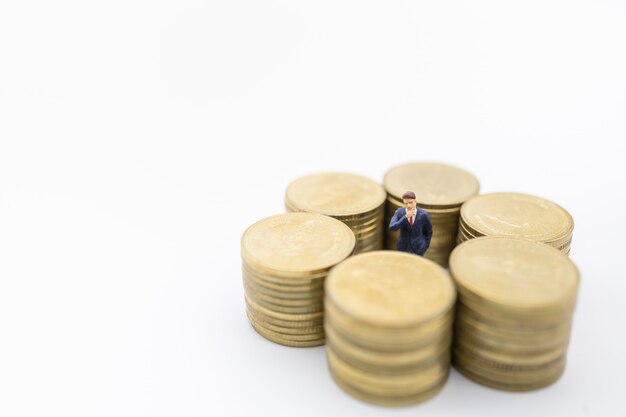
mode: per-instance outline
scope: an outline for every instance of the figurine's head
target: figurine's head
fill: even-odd
[[[404,203],[407,210],[414,210],[416,207],[416,198],[415,193],[411,191],[407,191],[402,195],[402,199]]]

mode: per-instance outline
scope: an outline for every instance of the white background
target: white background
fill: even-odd
[[[624,256],[626,151],[626,2],[605,0],[451,1],[259,1],[9,1],[0,2],[0,416],[216,416],[227,415],[316,416],[381,415],[476,416],[624,416],[626,282]],[[258,336],[246,321],[240,269],[239,238],[254,221],[282,211],[285,185],[303,174],[331,170],[354,172],[380,181],[389,168],[408,161],[438,161],[463,167],[480,178],[482,192],[517,191],[545,197],[568,209],[576,221],[571,258],[581,270],[582,282],[566,372],[554,386],[532,393],[506,393],[482,387],[453,372],[443,391],[428,403],[401,409],[386,409],[363,404],[343,393],[329,378],[323,348],[299,349],[278,346]]]

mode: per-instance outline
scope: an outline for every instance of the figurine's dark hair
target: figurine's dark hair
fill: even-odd
[[[402,195],[402,199],[416,199],[415,193],[411,191],[407,191]]]

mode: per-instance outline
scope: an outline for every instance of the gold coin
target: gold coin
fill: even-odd
[[[565,368],[565,364],[558,368],[555,368],[552,373],[547,375],[536,381],[529,381],[521,380],[509,377],[509,378],[496,377],[484,373],[482,370],[474,368],[471,363],[459,362],[459,358],[454,357],[454,366],[461,374],[474,381],[486,386],[497,389],[512,391],[527,391],[540,389],[550,385],[560,378]]]
[[[388,193],[399,201],[403,193],[410,190],[415,193],[418,206],[429,207],[441,209],[459,206],[465,201],[478,194],[479,188],[478,180],[471,174],[459,168],[448,165],[433,163],[411,163],[394,167],[384,175],[384,186]]]
[[[345,216],[332,215],[331,217],[335,218],[348,226],[352,228],[379,222],[383,221],[384,213],[384,206],[381,206],[372,211],[353,215]],[[295,206],[291,205],[286,202],[285,207],[288,212],[308,212],[303,210],[302,210]]]
[[[281,319],[267,315],[260,311],[255,309],[249,305],[247,305],[247,311],[251,313],[262,322],[283,327],[294,328],[310,328],[323,326],[324,322],[323,318],[309,319]]]
[[[518,331],[526,330],[531,331],[536,331],[543,328],[553,327],[570,320],[573,314],[575,304],[575,300],[567,300],[560,304],[532,309],[522,309],[514,307],[508,307],[493,303],[488,300],[475,295],[462,288],[459,287],[458,294],[458,307],[466,307],[468,313],[475,317],[479,320],[498,327],[515,329]]]
[[[311,338],[316,339],[324,336],[324,330],[323,326],[311,327],[286,327],[267,322],[260,318],[254,315],[253,311],[247,310],[246,314],[250,321],[268,330],[288,337],[297,335],[302,336],[317,336]]]
[[[461,209],[461,215],[463,222],[474,230],[484,235],[491,236],[519,237],[541,242],[550,241],[571,235],[574,225],[571,215],[560,206],[546,199],[530,195],[514,193],[494,193],[477,196],[466,202]]]
[[[466,237],[471,238],[481,237],[484,236],[484,235],[474,230],[464,222],[462,217],[460,217],[459,220],[459,233],[463,233]]]
[[[285,338],[280,335],[273,332],[267,330],[261,326],[256,325],[251,322],[251,324],[255,331],[266,339],[273,342],[286,346],[293,347],[312,347],[317,346],[324,345],[325,341],[323,337],[319,339],[309,340],[301,341],[303,340],[294,340],[289,338]]]
[[[355,174],[331,172],[308,175],[293,181],[287,188],[285,197],[291,206],[295,207],[300,211],[319,213],[331,216],[345,216],[368,212],[375,210],[384,203],[385,193],[382,187],[371,179]]]
[[[427,345],[436,343],[446,337],[452,330],[452,324],[454,316],[453,310],[449,310],[445,315],[426,321],[414,326],[394,328],[390,327],[373,326],[354,319],[339,310],[330,299],[326,298],[325,305],[325,317],[326,325],[330,325],[338,332],[355,344],[365,348],[380,351],[399,352],[415,350]]]
[[[382,394],[397,396],[404,396],[417,394],[428,389],[439,382],[447,376],[449,363],[439,363],[435,362],[431,367],[413,373],[401,375],[387,375],[371,373],[355,368],[344,362],[337,356],[331,347],[326,346],[326,353],[329,367],[343,379],[349,382],[356,387],[370,391],[377,391]]]
[[[244,277],[244,288],[246,292],[249,291],[256,294],[260,294],[280,300],[285,301],[284,305],[294,305],[315,304],[319,304],[323,298],[323,290],[302,292],[286,292],[279,290],[269,288],[259,284],[248,277]]]
[[[393,251],[377,251],[353,256],[332,269],[325,282],[326,297],[349,316],[357,320],[374,325],[393,328],[414,326],[443,315],[453,307],[456,294],[454,286],[448,274],[438,265],[419,256]]]
[[[556,311],[540,310],[536,312],[531,311],[523,315],[518,313],[494,308],[476,309],[471,304],[467,304],[461,295],[456,306],[457,314],[457,320],[463,320],[464,325],[469,325],[487,331],[496,331],[503,334],[518,335],[525,337],[529,337],[533,335],[542,335],[555,330],[571,326],[573,309]]]
[[[365,390],[357,388],[342,378],[329,368],[331,376],[337,385],[345,392],[358,400],[372,404],[391,407],[399,407],[411,405],[427,401],[440,392],[447,380],[448,373],[442,380],[438,382],[430,388],[414,395],[401,396],[385,393],[372,393],[371,390]]]
[[[327,216],[311,213],[286,213],[265,218],[249,227],[244,233],[241,240],[241,250],[243,260],[251,269],[269,271],[284,276],[306,273],[330,268],[350,256],[354,250],[355,240],[353,232],[345,225],[339,221]]]
[[[338,332],[331,325],[325,325],[327,343],[344,362],[361,369],[382,373],[401,373],[414,372],[430,365],[435,361],[450,360],[450,350],[453,333],[449,332],[442,340],[417,349],[404,352],[382,352],[365,348],[353,343]]]
[[[572,320],[570,319],[563,321],[556,325],[541,327],[530,328],[507,324],[507,325],[496,324],[496,325],[477,319],[468,314],[463,314],[458,312],[455,322],[456,334],[464,333],[487,345],[499,345],[516,346],[527,351],[530,350],[544,350],[551,347],[557,346],[561,346],[568,343],[571,330]]]
[[[264,332],[264,337],[270,336],[274,339],[281,339],[286,341],[303,342],[319,341],[324,339],[324,332],[317,333],[301,335],[297,334],[287,334],[274,331],[267,328],[260,323],[254,320],[250,320],[251,325],[258,331],[260,330]]]
[[[457,286],[478,297],[500,306],[522,310],[534,310],[567,304],[576,297],[579,283],[579,274],[577,268],[566,255],[546,245],[525,240],[499,237],[483,237],[470,240],[455,248],[450,257],[450,272]]]
[[[383,218],[382,211],[380,216],[376,216],[375,218],[364,221],[359,221],[347,222],[341,221],[345,224],[356,234],[362,234],[373,231],[377,231],[382,229]]]
[[[321,300],[323,297],[323,286],[316,290],[295,291],[291,290],[286,291],[281,288],[274,288],[261,281],[258,281],[254,278],[248,275],[244,274],[244,287],[256,293],[262,293],[277,298],[293,300]]]
[[[558,346],[552,349],[540,352],[536,352],[531,354],[523,354],[518,351],[505,350],[501,348],[497,349],[485,349],[484,345],[480,346],[471,342],[469,338],[461,337],[457,333],[454,343],[454,351],[461,351],[467,354],[471,355],[473,361],[482,364],[490,369],[494,368],[508,372],[532,372],[551,367],[554,362],[566,356],[567,346]]]
[[[512,365],[490,362],[486,362],[482,360],[477,360],[470,350],[462,350],[454,349],[453,352],[454,363],[459,364],[481,374],[486,377],[507,382],[521,382],[528,383],[541,381],[548,378],[555,373],[561,373],[566,363],[566,357],[562,356],[542,366],[531,369],[519,369]]]
[[[324,307],[322,301],[320,300],[316,303],[315,301],[299,303],[292,302],[288,302],[268,296],[250,291],[246,291],[245,296],[250,300],[254,302],[258,305],[268,310],[280,313],[298,315],[309,314],[323,312]]]
[[[242,272],[253,276],[259,280],[269,283],[296,289],[302,287],[316,287],[322,285],[323,287],[323,282],[329,270],[327,269],[316,271],[312,271],[308,273],[293,274],[290,276],[277,275],[270,272],[257,269],[248,265],[244,262],[242,262]]]
[[[256,285],[261,286],[264,288],[283,293],[304,294],[323,292],[324,279],[317,279],[305,282],[301,282],[300,285],[282,282],[281,280],[275,281],[271,281],[258,274],[252,272],[246,268],[242,268],[242,273],[244,280],[252,281]]]
[[[267,291],[264,292],[258,291],[245,282],[244,285],[245,294],[254,299],[261,300],[266,303],[284,307],[303,307],[317,308],[321,306],[323,310],[323,297],[322,295],[315,297],[289,298],[268,293]]]
[[[265,316],[249,308],[247,308],[248,313],[252,314],[258,319],[256,320],[266,324],[270,324],[274,326],[279,326],[284,328],[297,329],[301,329],[318,328],[323,327],[323,320],[309,321],[285,320],[276,319],[268,316]]]
[[[369,252],[381,250],[383,249],[382,244],[378,243],[373,244],[359,247],[358,252],[359,253]]]
[[[252,309],[256,312],[261,312],[263,315],[281,320],[294,321],[302,320],[303,321],[323,319],[323,311],[319,311],[307,313],[287,313],[266,308],[262,305],[258,304],[255,300],[252,299],[251,300],[247,293],[244,297],[248,308]]]
[[[455,342],[457,346],[463,345],[469,348],[474,347],[478,349],[486,351],[501,352],[518,356],[531,356],[543,354],[546,352],[561,348],[566,348],[569,341],[569,334],[565,335],[564,339],[551,338],[542,340],[538,338],[533,339],[539,341],[536,343],[531,343],[526,340],[500,337],[489,334],[481,333],[459,324],[455,328]]]

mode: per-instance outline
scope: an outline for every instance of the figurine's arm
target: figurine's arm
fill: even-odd
[[[398,210],[394,215],[391,220],[389,225],[389,229],[393,231],[394,231],[398,230],[401,226],[404,221],[408,222],[408,219],[403,215],[401,210]]]
[[[427,243],[427,247],[429,247],[432,236],[433,230],[432,231],[432,226],[429,215],[426,211],[425,214],[424,230],[424,236]]]

